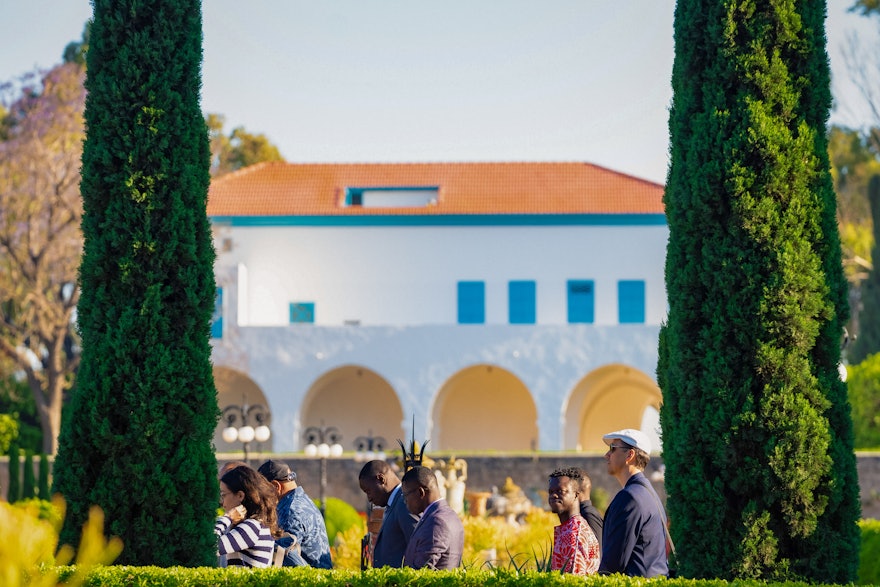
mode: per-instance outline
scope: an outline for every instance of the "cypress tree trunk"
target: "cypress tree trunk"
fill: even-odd
[[[216,564],[216,543],[212,529],[218,497],[217,470],[211,442],[219,414],[210,361],[209,324],[214,302],[213,250],[206,208],[209,163],[207,131],[199,106],[201,50],[201,12],[199,0],[93,0],[94,14],[87,60],[86,142],[84,146],[82,176],[84,253],[80,271],[81,300],[77,310],[83,348],[80,372],[63,429],[54,471],[55,487],[67,500],[68,512],[60,539],[73,545],[93,503],[105,510],[108,533],[122,538],[125,547],[117,562],[130,565],[197,566]]]
[[[856,579],[858,560],[858,490],[846,387],[839,379],[840,338],[847,311],[825,129],[830,104],[829,73],[824,34],[825,3],[821,0],[754,2],[743,0],[678,0],[675,17],[674,98],[670,116],[671,158],[665,201],[670,232],[666,271],[670,317],[661,331],[658,377],[664,396],[661,418],[672,534],[679,548],[679,570],[684,576],[764,579],[800,577],[821,582],[847,582]]]
[[[850,362],[854,363],[861,363],[868,355],[880,352],[880,271],[876,268],[880,260],[880,176],[875,175],[870,178],[868,186],[868,193],[873,222],[874,244],[872,251],[872,258],[874,265],[867,278],[861,285],[862,310],[859,316],[859,329],[857,337],[848,355]]]

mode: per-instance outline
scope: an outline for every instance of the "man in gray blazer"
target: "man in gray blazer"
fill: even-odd
[[[373,505],[385,508],[381,527],[376,539],[372,559],[372,566],[376,568],[385,566],[398,568],[402,566],[404,554],[409,540],[419,520],[419,516],[409,513],[404,502],[399,479],[389,464],[383,460],[373,460],[365,464],[359,474],[359,486]]]
[[[461,563],[464,543],[464,531],[462,522],[458,516],[440,495],[437,479],[431,469],[419,465],[406,472],[402,480],[401,488],[407,508],[412,514],[421,514],[422,516],[409,541],[404,556],[403,566],[415,568],[452,569],[459,567]]]

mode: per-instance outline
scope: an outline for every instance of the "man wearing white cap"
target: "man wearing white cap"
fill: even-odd
[[[650,458],[651,444],[648,436],[639,430],[625,429],[604,435],[603,440],[610,447],[605,455],[608,472],[620,482],[622,490],[617,493],[605,513],[603,532],[602,551],[599,574],[623,573],[632,576],[652,577],[668,575],[666,543],[666,516],[660,499],[643,472]]]

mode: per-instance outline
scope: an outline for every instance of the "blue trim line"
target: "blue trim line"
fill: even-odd
[[[240,227],[317,226],[560,226],[571,225],[594,226],[667,226],[665,214],[550,214],[546,215],[532,214],[476,214],[474,215],[356,215],[334,216],[214,216],[210,218],[213,224]]]

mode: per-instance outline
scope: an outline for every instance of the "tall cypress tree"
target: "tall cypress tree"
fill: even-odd
[[[668,501],[674,539],[679,543],[679,570],[688,577],[802,577],[823,582],[854,581],[858,563],[858,487],[846,390],[837,373],[842,327],[848,315],[825,130],[830,105],[829,72],[824,33],[825,1],[678,0],[675,17],[674,97],[670,115],[671,157],[665,200],[669,231],[666,272],[670,316],[661,331],[658,379],[663,389],[662,422]]]
[[[206,211],[209,159],[207,131],[199,106],[201,51],[201,9],[199,0],[93,0],[94,14],[87,57],[86,141],[84,146],[82,176],[84,253],[80,269],[81,299],[77,310],[83,350],[77,385],[62,432],[55,468],[55,488],[67,499],[68,509],[61,540],[73,545],[93,503],[105,510],[108,533],[121,537],[125,548],[117,561],[124,564],[198,566],[216,564],[216,543],[212,530],[218,491],[212,436],[219,415],[210,361],[209,324],[214,302],[213,249]]]
[[[37,496],[36,478],[34,471],[33,452],[27,449],[24,456],[23,473],[21,495],[22,499],[31,499]]]
[[[42,452],[39,459],[38,476],[37,483],[38,497],[44,500],[49,500],[51,497],[49,487],[49,462],[48,455]]]
[[[21,499],[21,470],[20,455],[21,451],[18,443],[18,439],[14,439],[10,444],[8,452],[9,458],[8,467],[9,475],[6,499],[10,503],[15,503]]]

